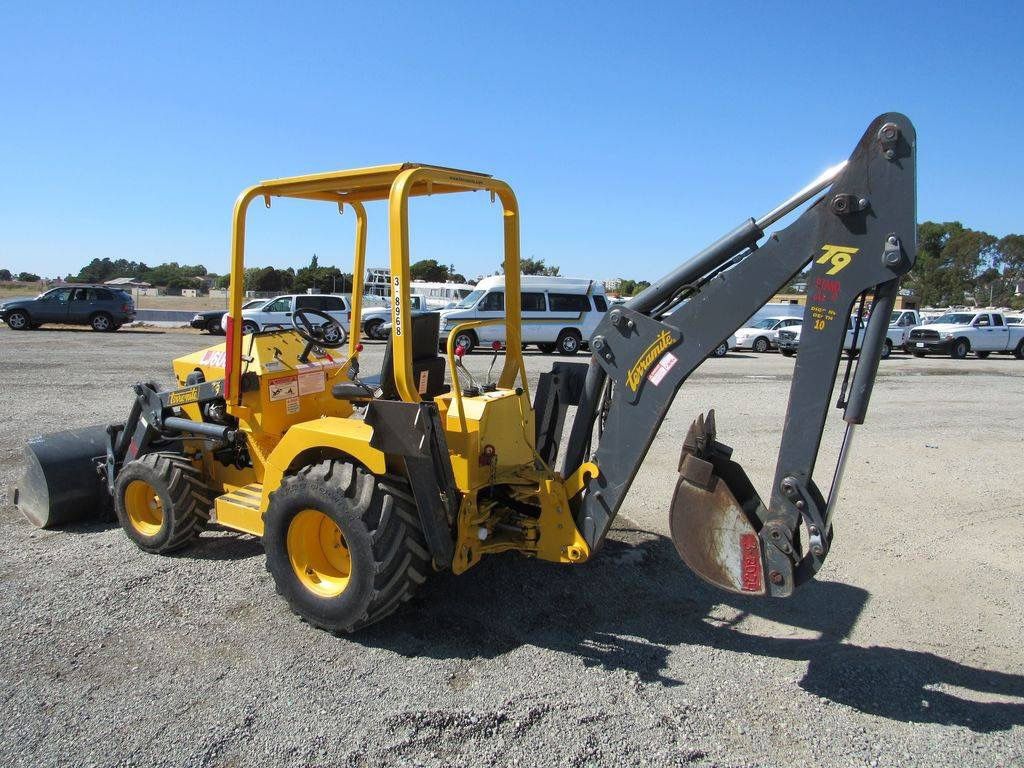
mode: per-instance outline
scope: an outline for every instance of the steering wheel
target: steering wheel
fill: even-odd
[[[347,334],[343,326],[334,318],[320,310],[305,308],[307,309],[296,309],[292,315],[292,326],[299,336],[311,344],[328,349],[336,349],[342,347],[345,342]],[[323,323],[310,321],[310,317],[323,320]]]

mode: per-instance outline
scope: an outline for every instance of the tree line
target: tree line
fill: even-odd
[[[983,231],[971,229],[958,222],[940,222],[926,221],[918,225],[918,253],[915,266],[904,280],[903,287],[914,291],[922,306],[981,305],[1024,307],[1024,263],[1024,235],[1012,234],[999,238]],[[76,274],[67,276],[67,282],[100,283],[119,277],[128,277],[146,282],[173,293],[185,288],[201,287],[196,277],[222,289],[228,286],[229,276],[211,275],[203,265],[183,265],[173,262],[151,267],[142,262],[104,258],[93,260]],[[245,291],[272,293],[302,293],[308,291],[342,293],[352,291],[352,274],[333,266],[321,266],[315,253],[309,264],[301,268],[250,267],[245,270]],[[427,258],[409,265],[411,279],[433,282],[472,282],[452,266]],[[559,276],[560,268],[541,259],[523,258],[520,265],[522,274]],[[622,278],[618,289],[622,296],[634,296],[649,285],[648,281]],[[40,276],[27,272],[15,273],[0,268],[0,281],[39,282]]]

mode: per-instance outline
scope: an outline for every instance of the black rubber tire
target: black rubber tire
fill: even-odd
[[[89,324],[93,331],[100,332],[111,332],[116,330],[116,326],[111,316],[105,312],[97,312],[92,315],[89,320]]]
[[[556,348],[555,343],[540,343],[536,345],[542,354],[549,355],[554,353]]]
[[[259,325],[255,321],[247,320],[243,320],[242,325],[242,331],[243,335],[252,335],[259,332]]]
[[[916,358],[925,358],[926,356],[926,352],[922,351],[914,350],[912,350],[911,354]]]
[[[728,353],[729,349],[728,342],[724,341],[719,345],[711,352],[710,357],[717,358],[724,358]]]
[[[368,340],[382,340],[378,334],[381,327],[385,324],[383,320],[379,319],[373,319],[366,322],[364,326],[364,334]]]
[[[954,359],[965,359],[970,349],[969,342],[965,339],[961,338],[955,340],[951,348],[950,357]]]
[[[1014,357],[1019,360],[1024,360],[1024,340],[1022,340],[1015,349],[1013,353]]]
[[[582,342],[582,337],[577,331],[570,329],[566,329],[561,331],[555,343],[556,349],[560,355],[574,356],[579,352]]]
[[[990,355],[990,351],[976,351],[975,356],[979,359],[987,359]]]
[[[355,631],[384,618],[409,599],[431,570],[431,559],[424,542],[415,505],[409,492],[384,483],[363,468],[341,460],[327,460],[304,468],[285,477],[277,490],[272,493],[264,519],[263,543],[266,553],[266,567],[274,579],[277,591],[301,619],[315,627],[335,633]],[[331,519],[341,531],[351,559],[351,572],[348,585],[335,597],[322,597],[300,583],[292,566],[287,549],[287,536],[290,524],[297,514],[308,509],[317,510]]]
[[[792,357],[797,353],[793,350],[785,349],[780,349],[781,354],[786,357]]]
[[[29,330],[34,327],[28,314],[23,310],[12,310],[8,315],[6,322],[8,326],[11,330]]]
[[[887,359],[891,356],[893,349],[893,345],[891,341],[887,337],[883,343],[883,348],[881,352],[881,359]]]
[[[126,464],[118,474],[115,484],[114,503],[117,518],[128,537],[144,551],[159,554],[175,551],[191,543],[208,525],[214,493],[204,482],[201,473],[186,456],[172,452],[153,452]],[[137,480],[147,483],[158,493],[163,509],[163,520],[160,528],[153,536],[146,536],[132,525],[125,508],[125,491],[131,482]]]
[[[753,342],[752,349],[753,351],[759,353],[764,353],[769,350],[770,344],[767,338],[763,337],[759,337]]]
[[[456,338],[455,349],[462,345],[466,354],[469,354],[478,344],[478,338],[472,330],[460,332]]]
[[[221,325],[221,321],[218,319],[212,319],[207,322],[206,327],[207,332],[211,335],[224,335],[224,331]]]

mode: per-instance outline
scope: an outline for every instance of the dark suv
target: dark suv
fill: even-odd
[[[135,317],[135,308],[131,295],[124,291],[106,286],[76,285],[52,289],[33,299],[18,299],[0,303],[0,318],[13,330],[25,330],[39,327],[45,323],[88,325],[95,331],[116,331],[122,324],[133,321]]]

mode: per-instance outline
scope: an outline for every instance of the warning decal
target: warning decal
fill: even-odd
[[[298,375],[298,393],[300,396],[325,391],[325,375],[323,370],[315,370],[307,372],[300,372]]]
[[[648,376],[648,380],[655,385],[659,385],[666,375],[676,363],[678,358],[670,352],[666,352],[652,369]]]
[[[272,380],[269,385],[269,395],[271,401],[276,401],[285,400],[298,397],[298,384],[296,376],[289,376]]]

